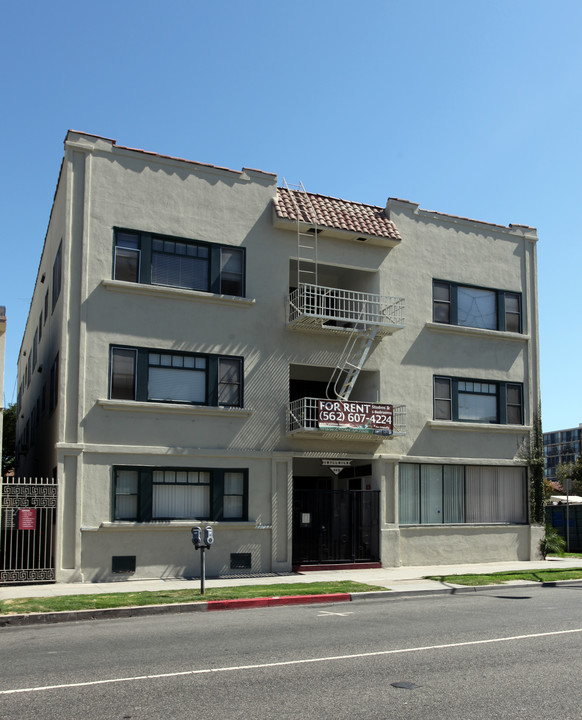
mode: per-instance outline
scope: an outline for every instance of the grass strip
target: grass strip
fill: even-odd
[[[424,578],[447,584],[465,585],[472,586],[479,586],[491,584],[501,584],[511,581],[524,581],[545,583],[561,580],[571,580],[582,579],[582,568],[577,568],[563,569],[558,568],[554,569],[543,569],[528,571],[513,571],[484,574],[436,575],[432,576],[427,576]]]
[[[88,595],[71,595],[52,597],[7,599],[0,601],[0,614],[25,614],[43,612],[50,612],[167,604],[264,597],[279,597],[293,595],[312,595],[334,593],[358,593],[381,590],[385,592],[386,588],[349,581],[325,582],[237,586],[214,588],[206,588],[205,594],[201,595],[200,590],[191,588],[182,590],[127,592],[119,593],[103,593]]]

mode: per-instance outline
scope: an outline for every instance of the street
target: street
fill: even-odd
[[[582,713],[582,690],[579,681],[582,640],[582,582],[555,587],[517,586],[446,596],[442,595],[309,606],[188,614],[1,629],[2,671],[0,682],[0,716],[5,720],[67,718],[136,720],[186,718],[391,718],[579,718]]]

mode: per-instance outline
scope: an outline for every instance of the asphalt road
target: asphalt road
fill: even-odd
[[[515,586],[466,594],[365,601],[319,606],[288,607],[97,621],[59,625],[0,629],[0,716],[3,720],[98,719],[137,720],[187,718],[281,718],[366,719],[510,718],[575,719],[582,717],[582,582],[552,588]]]

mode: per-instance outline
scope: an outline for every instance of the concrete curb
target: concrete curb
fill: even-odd
[[[122,618],[146,616],[242,609],[247,608],[271,607],[287,605],[299,605],[341,602],[351,602],[352,596],[348,593],[334,593],[336,594],[270,597],[209,601],[155,605],[133,606],[113,608],[23,614],[6,614],[0,615],[0,628],[40,624],[52,624],[102,619]]]
[[[454,586],[416,589],[376,591],[357,593],[341,593],[314,595],[276,596],[257,598],[223,600],[99,609],[22,614],[9,614],[0,615],[0,627],[13,627],[42,624],[52,624],[93,620],[176,614],[227,610],[246,609],[295,605],[326,604],[340,602],[364,602],[424,596],[450,595],[492,591],[510,587],[517,589],[549,587],[580,583],[580,579],[545,582],[525,582],[509,586],[501,584],[474,586]]]

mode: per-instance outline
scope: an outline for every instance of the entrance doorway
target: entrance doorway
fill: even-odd
[[[365,490],[337,490],[322,486],[328,483],[323,482],[313,489],[302,489],[296,484],[293,495],[293,565],[372,562],[379,561],[379,491]]]

